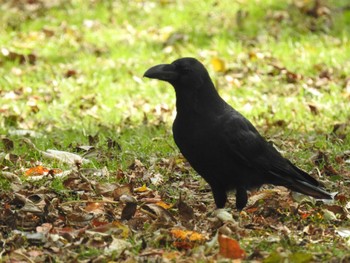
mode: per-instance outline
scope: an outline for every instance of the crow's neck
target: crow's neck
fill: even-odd
[[[176,90],[176,102],[177,114],[183,115],[183,116],[195,114],[195,115],[202,114],[206,114],[210,113],[219,112],[223,109],[225,103],[219,95],[212,82],[211,85],[205,88],[201,87],[197,89],[185,88],[180,90]]]

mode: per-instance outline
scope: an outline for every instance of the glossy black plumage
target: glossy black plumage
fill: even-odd
[[[265,140],[248,120],[224,101],[217,92],[205,67],[197,60],[193,58],[181,58],[170,64],[163,64],[152,67],[145,72],[145,77],[167,81],[175,88],[177,115],[173,125],[173,131],[174,139],[181,152],[191,165],[208,183],[211,187],[217,208],[223,208],[226,202],[228,191],[236,190],[236,207],[240,210],[244,208],[247,202],[247,190],[266,184],[280,185],[301,193],[321,199],[331,199],[331,195],[321,188],[317,180],[298,168],[285,158],[271,145]]]

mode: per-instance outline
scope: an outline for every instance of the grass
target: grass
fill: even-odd
[[[15,148],[10,151],[0,143],[0,169],[19,173],[39,161],[48,167],[68,168],[59,163],[42,159],[41,155],[23,142],[23,136],[13,135],[13,131],[24,129],[35,131],[43,135],[30,140],[41,150],[54,149],[74,152],[78,146],[91,144],[89,137],[97,134],[99,139],[95,144],[99,157],[86,167],[106,167],[113,173],[119,170],[127,171],[135,159],[139,159],[146,167],[164,174],[171,179],[174,173],[158,164],[161,159],[177,158],[178,151],[172,139],[171,125],[175,112],[175,93],[168,84],[141,78],[146,69],[158,63],[167,63],[184,56],[195,56],[206,65],[222,96],[249,119],[290,158],[308,171],[315,166],[310,160],[319,151],[326,152],[333,167],[339,171],[347,171],[350,165],[335,161],[350,147],[349,123],[350,115],[350,92],[349,83],[350,65],[349,30],[350,12],[341,8],[347,5],[347,0],[329,1],[329,13],[316,19],[302,11],[311,7],[313,1],[304,1],[299,8],[293,1],[261,0],[225,1],[101,1],[36,1],[20,4],[16,0],[3,3],[0,8],[0,109],[0,137],[12,139]],[[213,59],[219,59],[225,64],[226,72],[216,72],[212,63]],[[172,196],[178,196],[182,189],[165,189],[160,186],[155,188]],[[56,178],[50,186],[58,191],[64,191],[64,185]],[[11,162],[4,156],[9,152],[20,157],[21,161]],[[0,188],[10,190],[11,186],[6,179],[0,178]],[[269,245],[262,243],[260,248],[271,252],[271,259],[279,245],[270,250]],[[98,251],[92,250],[80,257],[87,258],[98,255]],[[117,143],[118,147],[108,148],[107,143],[108,139]],[[342,173],[331,186],[334,190],[342,178]],[[29,54],[34,56],[35,62],[29,63]],[[340,124],[341,128],[334,132],[335,126]],[[346,254],[339,250],[340,258]],[[249,251],[260,247],[259,243]],[[289,244],[281,244],[285,249]],[[109,182],[119,181],[114,178]],[[311,249],[318,250],[316,245]]]

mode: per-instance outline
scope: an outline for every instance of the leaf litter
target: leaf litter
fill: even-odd
[[[336,202],[326,203],[306,197],[301,199],[282,187],[270,188],[266,186],[259,190],[251,192],[248,207],[239,215],[226,209],[215,210],[210,191],[202,189],[196,178],[187,177],[184,182],[181,177],[162,178],[162,184],[158,185],[159,168],[154,165],[149,168],[140,161],[136,159],[122,175],[126,181],[124,184],[108,182],[111,176],[118,175],[107,171],[101,172],[94,168],[83,168],[81,163],[76,161],[76,154],[69,155],[74,161],[67,162],[71,168],[65,170],[44,167],[40,165],[24,170],[22,174],[7,172],[8,178],[14,177],[11,183],[18,186],[14,193],[3,193],[0,199],[3,209],[0,215],[1,231],[3,248],[2,253],[6,260],[15,260],[21,257],[33,258],[33,255],[39,255],[44,259],[79,260],[78,254],[82,245],[87,249],[101,251],[95,258],[101,260],[116,258],[120,260],[132,257],[136,260],[143,258],[151,259],[173,257],[173,253],[190,253],[192,257],[199,259],[203,257],[202,249],[206,249],[205,256],[207,260],[230,259],[264,258],[264,251],[259,250],[258,242],[263,238],[269,243],[278,244],[286,237],[296,244],[325,242],[337,236],[341,238],[347,238],[349,229],[340,223],[350,219],[349,208]],[[188,172],[185,159],[180,158],[175,161],[164,159],[156,163],[164,170],[175,172]],[[186,196],[174,196],[164,192],[158,192],[157,187],[169,184],[181,185]],[[275,254],[269,254],[267,261],[275,257],[292,259],[296,256],[284,248],[284,252],[276,250]],[[313,159],[316,165],[327,165],[330,161],[326,154],[320,152]],[[49,186],[62,174],[63,191],[58,191]],[[39,176],[41,183],[50,187],[37,187],[28,178]],[[340,194],[338,199],[344,204],[349,203],[348,198]],[[38,249],[23,249],[25,243]],[[235,201],[230,197],[230,208]],[[308,257],[313,258],[312,254],[304,253]],[[82,149],[91,150],[87,145]],[[76,196],[76,200],[71,200],[72,196]],[[8,150],[13,150],[12,145]]]

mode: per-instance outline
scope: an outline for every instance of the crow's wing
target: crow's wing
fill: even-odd
[[[229,155],[232,155],[232,158],[240,161],[246,165],[254,168],[258,170],[262,170],[268,171],[272,166],[272,161],[278,161],[278,159],[283,158],[259,133],[250,122],[237,112],[230,112],[231,114],[223,116],[221,124],[222,124],[221,131],[219,134],[224,145],[225,145]]]
[[[270,144],[264,139],[250,122],[237,112],[233,111],[229,116],[224,117],[225,121],[222,122],[223,126],[222,128],[221,139],[228,148],[228,152],[232,157],[234,159],[239,161],[263,174],[269,174],[270,179],[273,184],[286,186],[292,190],[299,192],[318,198],[324,198],[331,199],[330,194],[320,188],[318,181],[305,172],[293,165],[290,161],[286,159]]]

